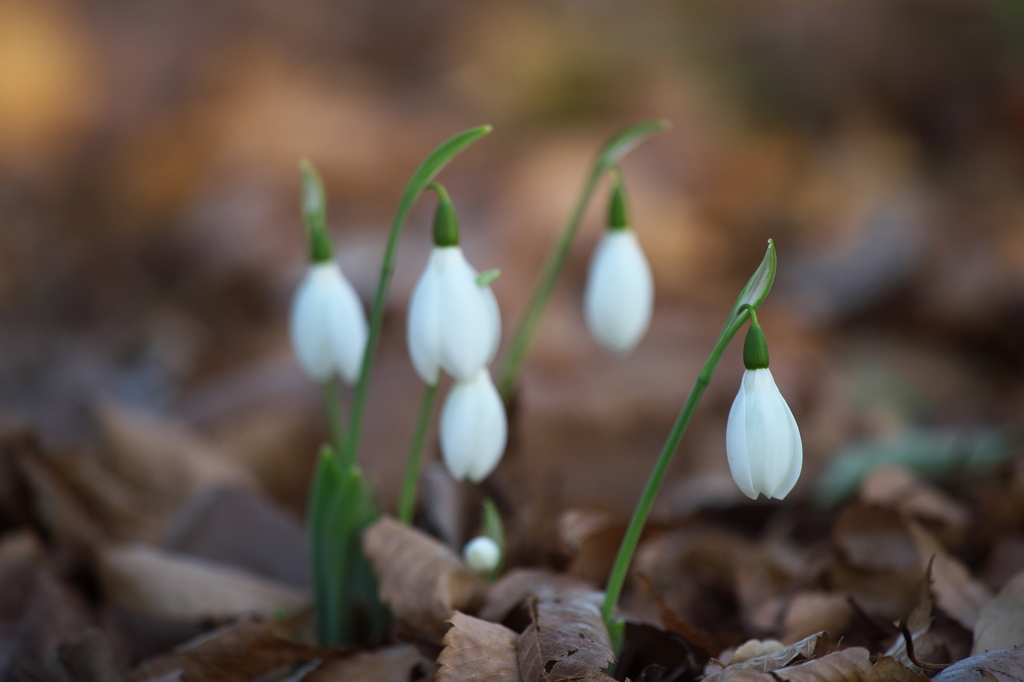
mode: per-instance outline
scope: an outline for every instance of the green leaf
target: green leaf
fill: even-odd
[[[601,173],[616,164],[627,154],[647,137],[655,133],[671,129],[671,125],[666,119],[654,119],[641,122],[628,127],[612,136],[605,144],[599,153],[597,165]]]
[[[501,270],[497,268],[492,269],[480,273],[475,280],[478,287],[482,288],[486,288],[497,279],[501,276]]]
[[[491,539],[498,546],[500,559],[498,564],[489,574],[490,579],[494,580],[500,575],[505,559],[507,542],[502,519],[499,511],[493,500],[487,498],[483,501],[481,527],[482,535]]]
[[[380,335],[387,295],[397,256],[397,245],[406,217],[418,198],[443,168],[458,154],[478,139],[492,130],[491,126],[485,125],[459,133],[436,148],[415,171],[404,192],[393,220],[381,266],[380,274],[370,319],[368,340],[352,404],[349,438],[344,457],[350,463],[356,463],[361,428],[362,414],[365,404],[370,372]]]
[[[756,309],[763,303],[771,288],[775,278],[777,266],[777,260],[776,251],[773,240],[769,239],[766,253],[761,263],[742,290],[737,299],[730,314],[729,321],[731,322],[740,312],[741,307],[748,304]]]

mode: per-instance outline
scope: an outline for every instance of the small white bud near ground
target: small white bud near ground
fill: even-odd
[[[802,441],[796,421],[788,405],[777,387],[769,369],[765,367],[760,369],[748,369],[744,373],[740,389],[729,413],[726,436],[726,447],[730,469],[736,483],[747,497],[755,499],[762,493],[768,498],[783,499],[795,486],[802,469]]]
[[[324,382],[336,373],[347,383],[352,384],[359,374],[368,336],[367,319],[357,294],[335,261],[311,264],[293,300],[290,323],[290,330],[294,351],[303,370],[313,381]]]
[[[488,370],[484,368],[480,370],[470,381],[458,381],[449,392],[442,410],[439,433],[442,457],[452,477],[458,480],[468,479],[478,484],[497,467],[503,455],[507,440],[507,417],[503,403]]]
[[[497,302],[489,286],[478,286],[476,279],[478,274],[466,260],[459,246],[434,247],[427,265],[414,290],[408,310],[407,341],[414,368],[426,384],[436,386],[441,368],[459,381],[471,380],[494,359],[500,341],[501,323]]]
[[[627,354],[641,341],[650,323],[654,297],[653,278],[649,264],[632,229],[622,228],[605,231],[592,257],[584,295],[584,310],[587,326],[594,339],[606,349],[619,354]]]
[[[492,572],[498,567],[501,561],[501,551],[498,545],[492,538],[485,536],[479,536],[467,543],[463,550],[463,559],[467,566],[476,573],[486,574]]]

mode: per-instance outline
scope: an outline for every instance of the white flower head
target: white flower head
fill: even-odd
[[[414,367],[425,383],[436,386],[439,378],[439,369],[443,369],[459,381],[469,381],[492,361],[497,351],[501,333],[501,319],[496,299],[489,286],[477,284],[477,271],[467,262],[458,243],[458,229],[454,211],[446,194],[442,195],[435,218],[435,245],[426,267],[415,288],[409,305],[407,327],[407,342]]]
[[[802,441],[796,421],[788,405],[777,387],[769,368],[746,369],[739,392],[732,405],[727,422],[726,447],[730,469],[734,479],[741,490],[748,498],[755,499],[762,493],[768,498],[783,499],[795,486],[802,469]]]
[[[507,417],[503,403],[487,369],[479,369],[475,377],[467,381],[458,381],[449,393],[442,410],[440,425],[440,442],[443,459],[451,475],[457,480],[468,479],[473,482],[478,483],[488,476],[498,465],[504,452],[507,440]]]
[[[367,322],[359,297],[335,261],[315,263],[311,265],[293,300],[290,324],[292,343],[300,365],[309,377],[321,383],[336,373],[347,383],[352,384],[359,374],[368,336]]]
[[[584,296],[584,312],[588,328],[592,336],[605,348],[619,354],[629,353],[642,339],[650,323],[653,306],[653,279],[650,267],[633,230],[626,228],[607,230],[603,235],[591,260]]]
[[[494,571],[499,565],[501,561],[501,551],[498,545],[492,538],[485,536],[479,536],[467,543],[463,550],[463,559],[467,566],[475,572],[485,574]]]

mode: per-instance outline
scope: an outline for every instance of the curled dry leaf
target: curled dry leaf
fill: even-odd
[[[933,589],[938,607],[968,630],[972,632],[981,609],[992,599],[992,594],[984,584],[972,577],[963,563],[948,553],[945,549],[924,527],[913,521],[908,521],[907,525],[921,558],[922,568],[926,567],[931,562],[931,572],[933,579]]]
[[[904,622],[906,629],[910,636],[910,641],[917,658],[922,652],[922,643],[930,628],[932,621],[932,610],[933,600],[931,594],[931,574],[932,564],[930,563],[918,591],[918,602]],[[910,667],[914,665],[909,655],[906,636],[900,635],[886,652],[886,655],[894,659],[905,666]]]
[[[895,509],[913,518],[938,522],[958,529],[966,527],[970,520],[970,516],[964,505],[927,483],[916,478],[905,468],[893,466],[882,466],[872,471],[862,484],[861,499],[866,503]]]
[[[1013,649],[992,651],[960,660],[947,668],[932,678],[932,682],[1018,682],[1024,678],[1024,649]]]
[[[600,613],[602,593],[575,588],[553,588],[544,590],[530,602],[531,623],[519,637],[516,647],[520,675],[525,682],[551,682],[584,678],[588,675],[597,675],[615,661],[610,639]]]
[[[220,682],[246,682],[280,668],[335,654],[333,650],[310,647],[284,638],[269,623],[245,620],[203,635],[182,645],[173,653],[150,660],[131,675],[130,682],[148,682],[170,679],[186,682],[204,682],[211,679]]]
[[[721,682],[735,679],[738,674],[742,680],[742,673],[770,673],[786,667],[798,659],[805,660],[814,658],[826,652],[830,646],[827,632],[818,632],[795,643],[788,647],[774,646],[763,643],[749,642],[740,647],[733,655],[740,654],[737,662],[715,672],[711,671],[705,678],[705,682]],[[751,658],[741,652],[745,647],[748,652],[758,649],[765,652]]]
[[[473,611],[482,603],[486,585],[481,577],[467,569],[459,557],[445,545],[415,529],[384,516],[367,529],[364,536],[364,550],[371,561],[380,582],[381,596],[397,618],[410,626],[441,639],[446,628],[445,622],[455,610]]]
[[[972,656],[988,651],[1024,647],[1024,570],[1014,576],[991,601],[982,608],[975,623]]]
[[[97,559],[101,587],[110,602],[129,610],[170,620],[192,621],[208,618],[223,619],[248,614],[269,615],[281,609],[291,611],[303,607],[308,601],[306,595],[290,587],[212,562],[174,554],[148,546],[125,546],[105,549],[99,552]]]
[[[820,631],[826,631],[837,636],[845,630],[852,615],[852,610],[845,595],[839,593],[807,590],[798,593],[789,601],[783,621],[783,641],[794,642]]]
[[[539,569],[522,568],[511,570],[490,586],[485,601],[478,614],[481,619],[502,623],[510,613],[519,606],[525,604],[529,598],[548,590],[573,588],[586,590],[592,587],[574,577]]]
[[[515,646],[518,635],[513,631],[501,625],[456,612],[450,620],[452,627],[444,637],[445,648],[436,660],[440,666],[435,679],[439,682],[469,682],[479,680],[486,680],[494,682],[521,682]]]

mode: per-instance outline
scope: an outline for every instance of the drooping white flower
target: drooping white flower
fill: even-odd
[[[584,309],[586,322],[591,335],[608,350],[622,354],[628,353],[640,342],[650,323],[653,306],[653,278],[649,264],[632,229],[620,228],[605,231],[592,257],[584,295]]]
[[[763,368],[745,370],[739,392],[732,405],[727,422],[726,447],[730,469],[738,486],[747,497],[755,500],[762,493],[768,498],[782,499],[794,488],[802,469],[802,441],[796,421],[788,405],[777,387],[769,369]]]
[[[300,365],[311,379],[322,382],[337,374],[347,383],[352,384],[359,374],[368,336],[367,321],[358,296],[336,262],[316,262],[311,265],[293,300],[290,323],[292,343]]]
[[[501,551],[498,545],[492,538],[485,536],[479,536],[467,543],[463,550],[463,559],[467,566],[475,572],[485,574],[494,571],[501,562]]]
[[[443,369],[460,382],[471,380],[493,360],[498,348],[501,331],[500,315],[496,299],[489,286],[478,286],[476,279],[478,274],[466,260],[459,246],[435,246],[426,267],[415,288],[409,305],[407,329],[407,341],[413,364],[421,378],[429,385],[435,385],[439,378],[439,370]]]
[[[507,417],[503,403],[487,369],[483,368],[477,371],[476,375],[468,381],[458,381],[449,392],[442,410],[440,425],[440,442],[443,459],[452,477],[458,480],[468,479],[473,482],[478,483],[488,476],[497,466],[504,452],[507,440]]]

